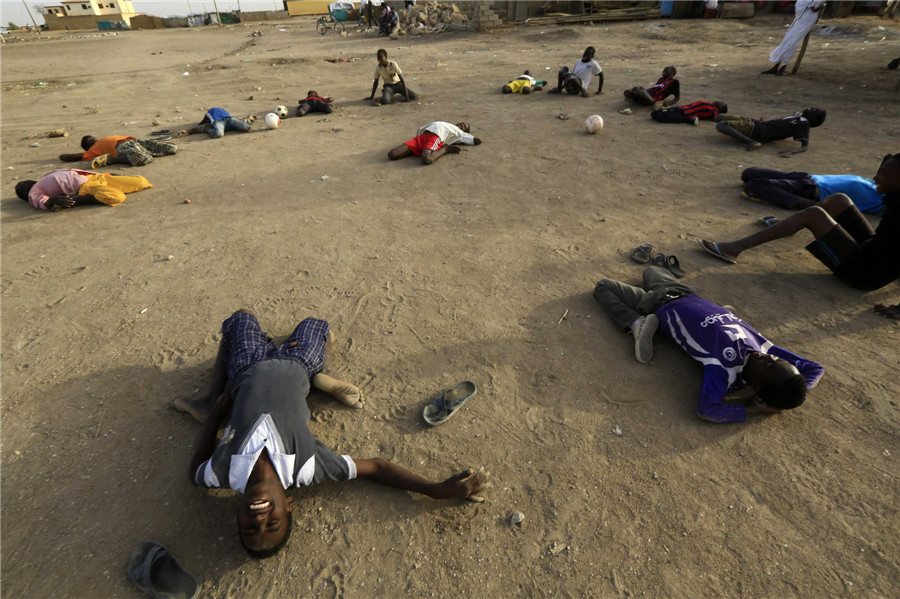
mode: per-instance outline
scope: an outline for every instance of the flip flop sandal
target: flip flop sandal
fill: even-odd
[[[631,258],[638,263],[645,264],[650,262],[654,246],[650,244],[643,244],[636,248],[631,254]]]
[[[108,160],[112,154],[105,154],[96,157],[92,160],[91,164],[91,168],[95,169],[100,168],[107,166]]]
[[[660,267],[665,268],[674,276],[677,278],[681,278],[685,276],[685,270],[681,269],[679,261],[675,255],[666,255],[662,253],[658,253],[653,256],[653,264]]]
[[[711,255],[731,264],[735,264],[736,260],[728,257],[721,253],[721,251],[716,243],[709,240],[702,239],[698,239],[697,242],[703,250]]]
[[[472,381],[463,381],[452,388],[443,392],[423,408],[423,418],[428,425],[432,426],[436,426],[444,423],[448,420],[466,404],[470,400],[474,397],[477,392],[477,387]]]
[[[761,202],[760,198],[754,196],[745,191],[741,191],[741,197],[746,200],[756,202]]]
[[[200,595],[201,584],[194,575],[186,571],[167,548],[153,541],[143,541],[131,554],[128,564],[128,572],[131,582],[141,591],[157,599],[195,599]]]
[[[774,216],[765,216],[760,218],[757,222],[760,226],[769,227],[780,222],[781,219]]]
[[[151,133],[151,136],[153,136],[170,135],[173,131],[168,129],[163,129],[161,130],[155,131]]]

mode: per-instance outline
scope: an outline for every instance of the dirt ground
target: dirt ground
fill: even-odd
[[[780,16],[744,21],[647,21],[606,26],[520,27],[487,34],[443,34],[391,41],[366,34],[316,36],[311,19],[261,25],[65,37],[2,47],[2,593],[4,597],[139,597],[124,572],[128,553],[143,538],[163,542],[204,582],[204,597],[897,597],[900,592],[898,325],[868,312],[873,303],[900,300],[898,284],[867,294],[842,286],[803,247],[809,237],[772,242],[729,266],[698,251],[695,237],[730,238],[752,232],[758,216],[787,213],[740,199],[740,171],[747,166],[872,176],[884,153],[900,151],[898,74],[883,67],[900,53],[900,26],[872,17],[834,20],[848,35],[813,38],[798,77],[758,76],[782,32]],[[362,386],[367,409],[354,412],[318,393],[311,396],[313,434],[338,452],[360,457],[384,456],[438,480],[469,466],[486,466],[494,480],[484,505],[440,502],[358,481],[293,491],[296,529],[287,548],[272,559],[254,562],[241,548],[234,529],[234,499],[191,486],[185,476],[199,425],[169,407],[174,397],[201,395],[208,384],[221,321],[240,306],[252,308],[272,335],[284,336],[306,315],[327,318],[338,336],[335,374]],[[627,256],[644,241],[678,257],[699,293],[735,311],[774,342],[824,364],[827,374],[801,409],[736,425],[712,425],[694,416],[702,368],[672,343],[659,338],[652,366],[635,363],[630,342],[600,311],[590,292],[602,276],[637,282],[642,269]],[[54,214],[37,211],[14,196],[14,182],[64,167],[56,155],[76,151],[82,134],[147,136],[156,128],[182,129],[215,105],[241,116],[296,104],[309,88],[336,98],[335,114],[286,119],[279,130],[179,140],[179,152],[138,170],[119,166],[105,171],[144,175],[155,185],[116,208],[85,207]],[[736,115],[778,117],[809,106],[827,108],[828,122],[812,132],[811,151],[784,160],[777,153],[795,142],[775,142],[750,155],[707,123],[697,127],[654,124],[644,108],[623,116],[623,88],[653,83],[666,64],[677,65],[685,101],[722,99]],[[602,96],[501,96],[499,87],[527,68],[546,79],[577,58],[593,44],[607,80]],[[411,159],[389,164],[385,154],[430,120],[467,121],[484,143],[426,167]],[[379,46],[397,60],[421,102],[374,108],[365,103]],[[421,422],[421,407],[440,390],[470,378],[480,392],[453,421],[432,430]],[[595,112],[607,121],[601,136],[586,135],[581,123]],[[69,138],[27,137],[59,126],[71,130]],[[522,525],[509,525],[512,510],[525,514]]]

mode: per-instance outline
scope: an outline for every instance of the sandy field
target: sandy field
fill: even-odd
[[[234,27],[133,32],[4,45],[2,49],[2,597],[139,597],[125,575],[126,556],[144,538],[165,543],[204,583],[204,597],[282,597],[897,597],[900,593],[898,325],[868,312],[873,304],[899,301],[898,284],[865,294],[841,285],[793,238],[748,252],[732,267],[699,252],[696,236],[723,239],[754,232],[757,217],[786,212],[740,199],[740,171],[748,166],[873,176],[883,154],[900,150],[898,74],[883,67],[900,53],[900,26],[867,16],[836,21],[849,35],[813,38],[798,77],[759,77],[781,35],[781,15],[745,21],[646,21],[605,26],[519,27],[486,34],[443,34],[391,41],[366,34],[318,36],[311,19]],[[256,562],[243,552],[234,529],[235,498],[193,487],[185,477],[199,425],[170,407],[174,397],[199,397],[208,385],[222,320],[238,307],[252,308],[272,336],[283,337],[306,315],[327,318],[338,336],[334,373],[360,385],[369,401],[365,411],[350,411],[319,392],[310,396],[312,433],[336,451],[363,458],[381,455],[438,480],[471,465],[489,469],[494,483],[484,503],[439,502],[360,481],[294,490],[296,531],[284,552]],[[678,257],[702,295],[727,305],[777,344],[824,364],[827,374],[801,409],[736,425],[710,425],[694,416],[702,368],[671,342],[659,338],[651,367],[634,361],[630,341],[602,313],[590,294],[597,279],[641,280],[630,251],[644,241]],[[119,166],[103,170],[144,175],[155,185],[116,208],[84,207],[54,214],[36,211],[14,196],[14,182],[64,167],[56,155],[76,151],[82,134],[144,136],[161,127],[183,129],[216,105],[240,116],[295,105],[309,88],[336,98],[335,114],[286,119],[279,130],[179,140],[179,153],[138,169]],[[777,152],[797,144],[777,141],[750,155],[707,123],[697,127],[654,124],[644,108],[623,116],[622,89],[652,83],[666,64],[678,66],[683,102],[722,99],[736,115],[778,117],[812,105],[828,109],[828,121],[812,133],[811,151],[784,160]],[[499,87],[528,68],[550,79],[589,45],[595,45],[607,79],[603,96],[502,96]],[[389,164],[385,154],[431,120],[468,121],[484,143],[426,167],[412,159]],[[421,102],[376,108],[365,103],[379,46],[399,62]],[[421,422],[421,407],[440,390],[469,378],[480,392],[451,422],[432,430]],[[586,135],[582,120],[595,112],[607,120],[602,136]],[[71,130],[69,138],[27,137],[59,126]],[[513,510],[525,514],[521,525],[508,524]]]

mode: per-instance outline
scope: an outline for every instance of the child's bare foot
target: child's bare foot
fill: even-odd
[[[755,142],[757,143],[751,144],[746,146],[746,151],[752,151],[756,150],[761,147],[762,144],[759,142]]]
[[[483,503],[485,499],[478,494],[492,485],[489,480],[489,473],[482,467],[477,470],[468,469],[449,478],[441,483],[443,488],[441,494],[442,498],[463,498],[473,502]]]
[[[177,135],[178,138],[180,138],[188,135],[188,131],[186,130],[180,130]]]
[[[336,379],[323,373],[319,373],[314,376],[311,383],[317,388],[331,395],[340,402],[349,407],[356,409],[360,409],[364,407],[364,402],[361,392],[358,387],[353,385]]]
[[[462,149],[458,146],[453,145],[449,145],[445,147],[447,153],[450,154],[457,154],[461,153]]]
[[[210,411],[209,403],[206,398],[190,399],[177,398],[171,403],[176,410],[187,413],[200,423],[205,423],[209,415]]]

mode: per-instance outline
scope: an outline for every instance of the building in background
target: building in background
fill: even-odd
[[[142,13],[136,13],[131,0],[65,0],[57,5],[45,6],[43,16],[48,28],[52,30],[108,29],[126,29],[130,27],[130,19]]]

